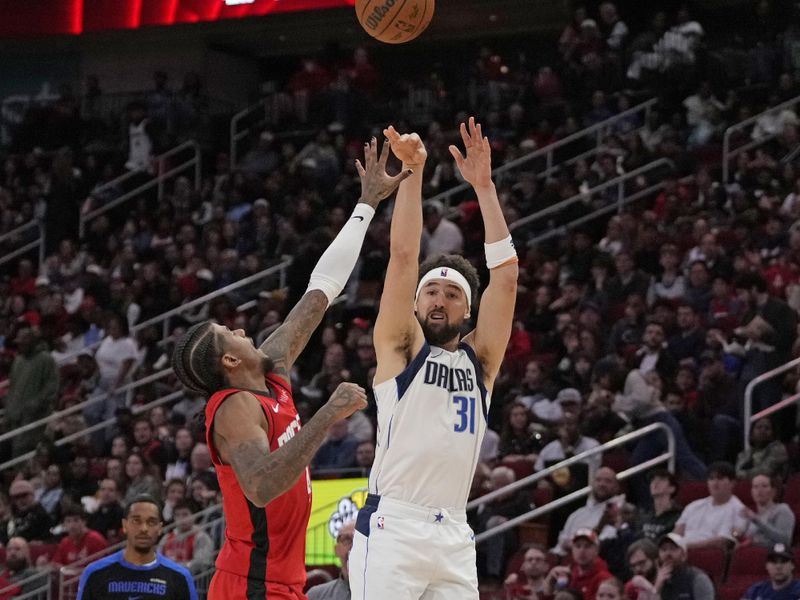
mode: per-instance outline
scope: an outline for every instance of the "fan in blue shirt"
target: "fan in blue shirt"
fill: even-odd
[[[745,600],[797,600],[800,596],[800,581],[793,578],[795,565],[792,550],[783,544],[775,544],[767,555],[766,567],[769,575],[769,580],[756,583],[749,588],[745,596]]]

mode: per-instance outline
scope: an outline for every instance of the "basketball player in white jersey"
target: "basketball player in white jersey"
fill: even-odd
[[[485,226],[485,250],[491,281],[482,296],[476,328],[461,339],[460,331],[473,312],[479,282],[476,270],[462,257],[454,255],[435,257],[418,266],[422,228],[421,188],[426,151],[418,135],[400,135],[391,127],[384,131],[395,153],[414,174],[399,186],[391,227],[390,259],[374,335],[377,357],[374,391],[379,412],[376,455],[370,478],[368,500],[359,513],[349,569],[353,600],[461,600],[478,598],[474,536],[467,523],[464,510],[487,421],[492,386],[503,359],[511,331],[518,275],[517,258],[491,177],[491,148],[472,117],[468,126],[460,125],[466,158],[454,145],[449,148],[464,179],[475,188]]]

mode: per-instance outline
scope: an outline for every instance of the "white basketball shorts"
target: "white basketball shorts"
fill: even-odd
[[[464,511],[450,511],[440,508],[420,506],[370,494],[358,514],[352,550],[349,557],[349,577],[352,600],[477,600],[479,596],[477,579],[474,535],[466,520]]]

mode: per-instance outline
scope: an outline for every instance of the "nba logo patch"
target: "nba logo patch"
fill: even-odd
[[[377,519],[377,527],[380,529],[384,529],[384,518],[383,516],[379,516]]]
[[[446,278],[448,273],[448,269],[446,268],[442,268],[440,272],[440,277]]]

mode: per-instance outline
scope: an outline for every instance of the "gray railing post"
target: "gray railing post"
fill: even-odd
[[[749,451],[750,447],[749,435],[752,418],[752,397],[755,387],[765,381],[782,374],[800,365],[800,358],[797,358],[762,374],[756,377],[749,382],[746,387],[744,396],[743,419],[743,439],[745,451]]]

